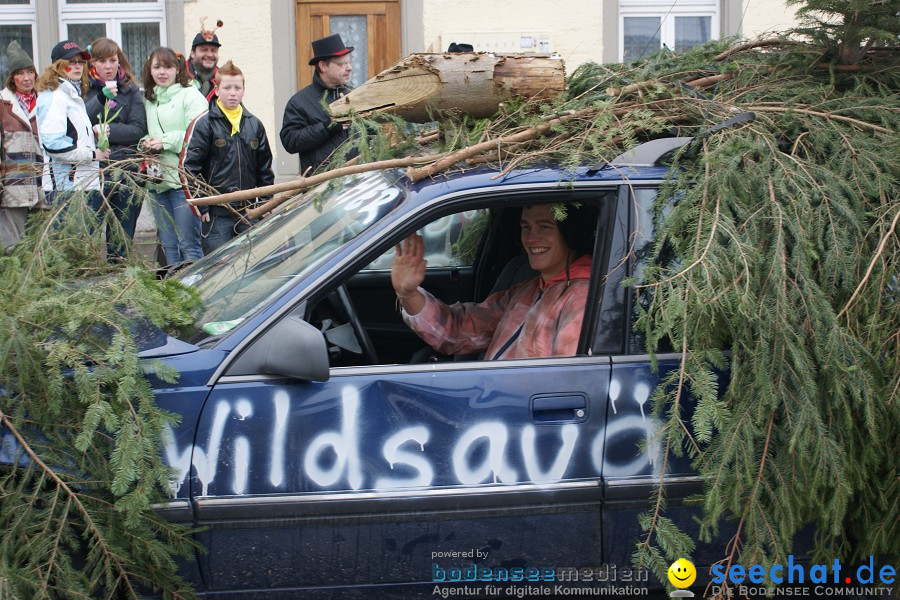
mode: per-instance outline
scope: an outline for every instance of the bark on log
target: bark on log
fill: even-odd
[[[563,60],[557,56],[483,53],[412,54],[330,105],[334,121],[347,121],[351,112],[365,114],[376,110],[395,114],[410,122],[428,122],[440,117],[441,113],[448,111],[468,114],[478,118],[488,117],[497,112],[500,103],[517,97],[527,99],[546,100],[554,98],[565,90],[565,72]]]

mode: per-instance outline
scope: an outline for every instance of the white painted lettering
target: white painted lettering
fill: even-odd
[[[434,473],[431,463],[424,456],[400,449],[405,443],[413,441],[418,443],[424,453],[424,445],[428,440],[430,435],[426,427],[419,426],[404,428],[387,439],[383,447],[383,455],[393,471],[396,464],[405,464],[417,470],[418,476],[410,478],[382,477],[378,478],[375,485],[376,489],[386,489],[402,487],[426,487],[431,485]]]

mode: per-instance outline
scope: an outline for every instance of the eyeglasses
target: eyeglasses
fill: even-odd
[[[79,59],[71,59],[73,60],[69,60],[69,64],[72,65],[84,65],[86,61]]]

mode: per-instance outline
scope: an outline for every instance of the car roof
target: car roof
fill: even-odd
[[[532,186],[551,187],[555,185],[562,189],[574,185],[581,188],[583,184],[614,184],[627,182],[634,184],[658,182],[664,179],[669,172],[669,168],[664,166],[617,166],[607,165],[601,168],[581,167],[574,170],[568,170],[559,166],[542,165],[529,168],[516,169],[501,175],[497,169],[484,167],[441,174],[412,183],[405,175],[398,183],[407,187],[409,200],[417,205],[437,197],[482,189],[486,191],[501,192],[505,189],[518,190]]]
[[[631,148],[608,162],[597,165],[586,165],[572,169],[556,164],[546,163],[527,168],[519,168],[504,172],[492,167],[484,166],[463,170],[453,170],[414,182],[404,176],[399,183],[406,185],[410,198],[414,203],[427,201],[436,197],[479,189],[498,191],[526,188],[531,185],[538,185],[542,187],[557,185],[561,188],[572,185],[579,187],[583,184],[601,184],[659,182],[669,174],[669,167],[660,163],[665,157],[691,143],[693,137],[664,137],[648,141]]]

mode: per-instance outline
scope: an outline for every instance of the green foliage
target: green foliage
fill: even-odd
[[[843,64],[855,64],[864,56],[867,49],[880,46],[896,46],[900,32],[900,0],[787,0],[788,5],[800,5],[797,14],[801,21],[801,26],[795,31],[808,37],[824,48],[830,57]]]
[[[814,67],[822,52],[803,46],[792,52],[746,53],[736,59],[735,79],[717,86],[703,102],[706,122],[723,121],[736,112],[755,111],[755,122],[715,132],[675,161],[680,172],[659,195],[654,224],[656,261],[636,284],[647,300],[639,322],[651,351],[664,339],[685,353],[680,370],[667,375],[654,395],[655,413],[664,420],[658,441],[671,451],[687,447],[706,483],[701,541],[711,541],[725,520],[736,520],[738,529],[723,558],[729,563],[772,565],[791,553],[794,534],[809,523],[817,526],[816,559],[856,560],[871,554],[897,557],[900,547],[896,513],[900,489],[895,455],[900,427],[898,350],[900,346],[897,282],[900,154],[900,103],[896,94],[898,74],[896,59],[838,76]],[[662,568],[677,557],[663,519],[662,491],[648,515],[651,525],[633,557],[637,563]],[[724,358],[711,349],[729,350],[730,383],[717,391],[715,373]],[[689,392],[697,401],[688,439],[680,408]]]
[[[96,214],[77,192],[67,202],[65,214],[42,214],[29,221],[26,239],[0,258],[0,419],[4,427],[4,451],[17,457],[19,466],[0,465],[0,578],[12,598],[66,598],[137,597],[142,590],[156,590],[173,599],[193,595],[177,575],[173,557],[194,552],[189,531],[160,519],[149,506],[166,498],[171,474],[160,455],[164,426],[177,424],[178,416],[158,409],[146,373],[170,380],[176,376],[163,365],[141,362],[129,327],[139,314],[160,328],[187,325],[198,302],[194,293],[172,280],[159,281],[134,256],[115,264],[106,262]]]

